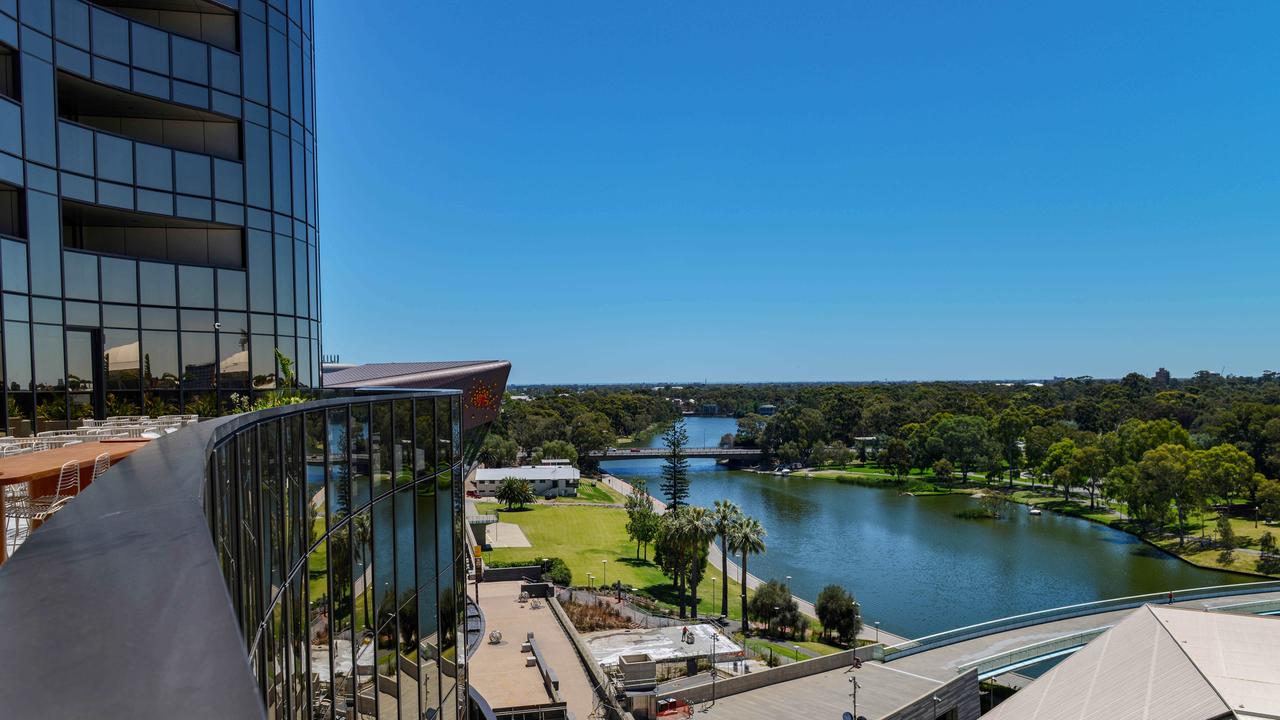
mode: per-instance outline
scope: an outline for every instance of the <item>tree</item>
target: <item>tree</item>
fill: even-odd
[[[526,504],[534,502],[536,497],[532,487],[528,481],[513,477],[506,477],[502,482],[496,494],[498,500],[506,503],[508,511],[517,504],[522,510]]]
[[[1054,486],[1061,487],[1063,491],[1065,500],[1069,501],[1073,480],[1073,476],[1068,466],[1074,461],[1077,448],[1076,444],[1070,439],[1062,439],[1052,444],[1048,449],[1039,469],[1041,476],[1050,478]]]
[[[878,459],[881,466],[890,470],[899,481],[911,471],[912,460],[910,451],[906,442],[898,438],[891,438],[887,442]]]
[[[1259,512],[1265,518],[1272,520],[1280,520],[1280,480],[1265,479],[1260,485],[1257,495]]]
[[[787,585],[772,579],[757,588],[749,603],[750,611],[758,620],[777,628],[777,634],[782,635],[784,626],[794,633],[804,625],[798,606]]]
[[[1224,513],[1219,515],[1217,523],[1217,528],[1221,550],[1218,557],[1219,564],[1230,565],[1234,558],[1234,549],[1236,545],[1236,537],[1228,516]]]
[[[688,477],[689,465],[685,452],[688,442],[688,435],[684,421],[680,420],[667,429],[663,437],[668,453],[661,471],[662,482],[660,487],[666,498],[668,510],[676,510],[686,503],[689,493],[690,482]]]
[[[686,573],[691,616],[696,618],[698,614],[698,588],[706,572],[709,544],[716,538],[716,530],[713,515],[706,507],[688,506],[685,511],[686,531]]]
[[[1202,451],[1195,453],[1195,469],[1203,483],[1207,492],[1225,499],[1229,505],[1233,495],[1247,493],[1254,473],[1254,461],[1248,454],[1233,446],[1224,443]]]
[[[735,441],[738,446],[759,446],[762,439],[768,420],[765,416],[754,413],[748,413],[738,420]]]
[[[934,462],[932,468],[935,478],[943,482],[949,482],[953,475],[954,471],[954,467],[950,460],[943,458]]]
[[[732,528],[742,516],[741,510],[735,503],[723,499],[714,501],[711,517],[715,530],[720,542],[722,565],[721,601],[720,614],[727,615],[728,593],[728,580],[729,576],[727,566],[729,551],[729,538]]]
[[[573,444],[562,440],[552,440],[543,444],[539,452],[535,454],[535,463],[539,463],[545,460],[556,459],[569,460],[572,465],[577,465],[579,456],[578,451]]]
[[[749,635],[750,631],[747,595],[747,561],[749,556],[764,553],[766,549],[765,538],[767,533],[764,527],[753,517],[742,515],[733,525],[730,531],[729,542],[730,548],[741,556],[740,569],[740,595],[742,615],[742,626],[744,635]]]
[[[1277,550],[1277,543],[1271,532],[1263,532],[1259,545],[1259,558],[1256,565],[1257,572],[1269,574],[1280,574],[1280,554]]]
[[[1008,408],[997,415],[991,429],[991,435],[999,448],[1001,456],[1008,467],[1008,479],[1011,488],[1020,468],[1023,453],[1020,441],[1030,425],[1029,419],[1022,412],[1015,408]]]
[[[514,441],[491,432],[486,436],[481,448],[478,458],[489,468],[512,467],[518,462],[518,446]]]
[[[1097,445],[1090,445],[1082,448],[1078,448],[1072,460],[1073,474],[1083,481],[1089,492],[1091,509],[1096,507],[1096,495],[1112,467],[1111,461],[1105,450]]]
[[[819,594],[815,604],[815,611],[825,635],[831,631],[835,631],[843,642],[850,645],[855,644],[856,637],[861,628],[861,622],[859,606],[852,596],[843,587],[832,584],[825,587]]]
[[[655,511],[643,480],[637,480],[632,482],[632,491],[626,501],[626,511],[628,515],[628,522],[626,527],[629,537],[637,543],[637,558],[642,558],[642,548],[644,549],[643,558],[647,559],[647,547],[657,534],[660,521],[660,517]]]
[[[588,411],[574,417],[569,426],[569,435],[572,445],[576,449],[574,457],[575,463],[579,454],[585,454],[595,451],[601,451],[613,444],[616,438],[609,417],[600,412],[594,411]],[[546,450],[544,445],[544,457],[546,457]]]
[[[1176,511],[1180,546],[1185,543],[1185,521],[1190,510],[1200,506],[1205,496],[1204,490],[1197,473],[1193,471],[1191,454],[1184,446],[1169,443],[1146,452],[1138,466],[1140,477],[1150,484],[1150,491],[1156,502],[1173,502]]]
[[[941,441],[946,455],[960,470],[962,478],[967,478],[970,471],[974,469],[986,454],[990,442],[988,424],[984,417],[969,415],[948,416],[939,422],[933,432]]]

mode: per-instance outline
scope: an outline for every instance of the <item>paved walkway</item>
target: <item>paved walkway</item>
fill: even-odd
[[[1131,608],[1048,622],[1037,625],[996,633],[924,651],[898,659],[892,659],[886,665],[906,671],[937,678],[949,678],[954,676],[959,665],[1036,643],[1050,640],[1077,632],[1101,628],[1114,624],[1134,610]],[[1259,600],[1276,598],[1279,592],[1266,592],[1173,603],[1174,606],[1196,609],[1203,609]]]
[[[520,653],[520,647],[529,632],[533,632],[541,652],[559,680],[559,691],[572,713],[581,720],[589,718],[595,705],[596,697],[591,680],[578,658],[571,640],[556,619],[547,601],[540,601],[541,608],[533,609],[532,602],[518,603],[521,582],[491,582],[479,584],[479,603],[485,617],[486,633],[498,630],[504,637],[500,646],[482,642],[469,664],[470,682],[494,709],[498,708],[550,702],[537,669],[526,667],[527,653]]]

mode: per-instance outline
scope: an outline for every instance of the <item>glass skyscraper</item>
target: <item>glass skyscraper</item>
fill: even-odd
[[[82,417],[186,412],[212,416],[230,404],[230,396],[273,388],[280,376],[276,350],[292,362],[300,386],[319,385],[320,320],[311,0],[0,0],[0,284],[3,290],[3,364],[6,427],[12,435],[59,428]]]

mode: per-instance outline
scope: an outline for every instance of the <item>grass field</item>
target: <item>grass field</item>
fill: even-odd
[[[500,521],[518,524],[531,544],[530,548],[496,548],[488,554],[487,560],[495,562],[536,561],[544,557],[559,557],[569,566],[575,586],[620,581],[665,607],[675,608],[674,589],[666,575],[650,561],[636,558],[636,547],[626,534],[626,511],[620,508],[546,504],[531,506],[524,510],[507,511],[497,503],[477,503],[477,512],[497,514]],[[721,574],[718,567],[709,567],[698,591],[700,613],[718,614]],[[730,580],[729,616],[740,617],[738,582]],[[595,577],[589,581],[588,572]]]
[[[554,503],[598,503],[621,504],[625,503],[625,498],[619,493],[601,483],[583,479],[579,485],[576,497],[554,497]]]

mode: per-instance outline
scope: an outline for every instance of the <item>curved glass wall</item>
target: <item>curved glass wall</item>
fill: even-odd
[[[249,425],[219,443],[211,454],[205,504],[217,554],[269,718],[461,718],[466,710],[465,652],[459,649],[459,637],[465,637],[465,581],[460,396],[457,392],[434,392],[392,399],[357,398],[348,404],[288,413]]]
[[[312,0],[61,0],[0,4],[0,329],[4,432],[20,435],[77,424],[85,416],[186,413],[213,416],[230,408],[233,394],[249,395],[276,387],[282,374],[275,351],[292,361],[298,385],[318,387],[321,349]]]

